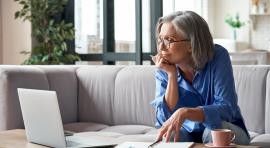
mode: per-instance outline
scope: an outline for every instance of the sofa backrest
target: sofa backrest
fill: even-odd
[[[53,90],[57,91],[58,98],[62,119],[64,123],[75,122],[77,121],[77,80],[75,72],[76,67],[64,66],[5,66],[1,65],[0,68],[0,126],[0,130],[4,130],[18,128],[24,128],[22,116],[18,98],[17,88],[28,88],[32,89]]]
[[[79,122],[95,122],[102,123],[110,125],[121,124],[138,124],[149,125],[154,126],[154,114],[153,110],[150,106],[150,102],[154,97],[155,86],[154,73],[154,66],[129,66],[125,67],[121,66],[84,66],[77,69],[77,73],[79,89],[79,95],[78,99],[79,105]]]
[[[233,70],[235,83],[236,91],[238,95],[238,103],[240,107],[242,114],[244,118],[247,129],[250,131],[258,133],[264,133],[265,131],[265,109],[266,87],[266,80],[267,74],[269,70],[269,66],[233,66]]]
[[[79,94],[78,98],[78,102],[79,122],[96,122],[110,125],[114,125],[113,118],[113,103],[115,91],[115,80],[118,73],[122,68],[121,66],[83,66],[78,68],[76,72],[77,73],[78,83]]]
[[[115,82],[115,95],[113,103],[113,115],[115,124],[139,124],[153,126],[155,125],[155,116],[154,111],[150,104],[150,102],[154,99],[155,95],[155,66],[129,66],[120,70],[117,75]]]
[[[78,86],[76,72],[77,67],[73,66],[42,66],[38,68],[40,68],[44,71],[45,75],[46,75],[49,86],[49,90],[53,90],[57,92],[57,95],[63,123],[69,123],[76,122],[78,119],[78,100],[77,102],[78,94]]]
[[[140,124],[154,126],[155,120],[155,116],[153,108],[148,104],[154,99],[155,91],[154,66],[76,66],[6,66],[0,65],[0,130],[19,128],[23,128],[23,123],[18,98],[17,87],[50,90],[56,90],[63,122],[68,123],[80,121],[81,122],[97,122],[110,125],[121,124]],[[270,66],[233,66],[236,90],[238,95],[238,103],[241,109],[247,127],[249,131],[260,133],[270,133],[270,76],[269,72]]]

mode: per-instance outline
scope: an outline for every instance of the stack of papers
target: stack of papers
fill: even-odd
[[[171,143],[160,142],[153,146],[155,148],[189,148],[193,146],[194,144],[194,142],[169,142]],[[153,143],[150,142],[126,142],[124,143],[119,145],[114,148],[149,148],[147,147]]]

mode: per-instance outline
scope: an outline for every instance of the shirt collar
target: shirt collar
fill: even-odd
[[[177,64],[177,72],[178,78],[178,82],[180,86],[181,87],[188,91],[193,92],[191,93],[197,94],[198,92],[194,89],[192,85],[185,80],[183,76],[183,72]],[[194,78],[198,76],[199,75],[201,71],[196,71]]]
[[[179,78],[182,74],[183,77],[183,72],[179,66],[177,65],[176,64],[177,70],[177,75]],[[202,72],[202,70],[196,70],[194,77],[195,79],[196,75],[200,75]]]

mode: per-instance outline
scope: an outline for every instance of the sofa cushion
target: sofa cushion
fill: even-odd
[[[107,127],[108,127],[108,125],[100,124],[101,123],[87,122],[78,122],[74,123],[69,123],[64,125],[64,129],[68,131],[79,132],[97,131],[98,131]]]
[[[261,134],[254,132],[249,132],[249,133],[251,140],[255,138],[257,136]]]
[[[154,99],[155,95],[155,80],[154,76],[155,66],[129,66],[122,69],[117,75],[115,82],[115,95],[113,107],[113,111],[114,121],[116,125],[131,124],[138,124],[145,125],[154,126],[155,122],[155,118],[154,109],[150,106],[150,102]]]
[[[116,125],[118,126],[113,126],[107,127],[101,130],[101,132],[115,132],[127,135],[142,134],[144,134],[152,130],[154,130],[154,128],[152,127],[141,125]]]
[[[153,134],[157,135],[158,133],[158,129],[154,128],[156,129],[153,129],[149,131],[146,133],[144,134]]]
[[[77,107],[77,95],[78,97],[77,88],[77,77],[75,72],[76,68],[77,67],[65,66],[40,66],[39,68],[43,70],[47,77],[49,84],[49,89],[57,92],[57,96],[62,119],[63,123],[70,123],[75,122],[78,120],[77,115],[78,110]]]
[[[269,68],[270,67],[264,66],[234,66],[233,69],[234,76],[236,89],[238,96],[238,103],[240,107],[246,126],[249,132],[250,131],[260,133],[264,133],[265,129],[265,110],[266,78],[268,72]]]
[[[30,66],[1,66],[0,69],[0,124],[0,130],[3,130],[19,128],[24,128],[21,110],[18,97],[17,88],[23,88],[38,89],[49,90],[49,86],[47,78],[45,73],[40,69],[36,67]]]
[[[113,114],[112,103],[114,98],[115,82],[116,76],[118,72],[122,67],[118,66],[83,66],[78,68],[76,72],[77,74],[79,93],[78,101],[79,119],[80,122],[95,122],[107,124],[112,125],[113,123]]]
[[[270,134],[263,134],[258,136],[257,136],[253,139],[252,139],[250,144],[252,145],[259,146],[262,148],[269,148],[270,144]]]

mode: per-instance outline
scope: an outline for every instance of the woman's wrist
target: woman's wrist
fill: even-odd
[[[188,119],[188,118],[189,114],[188,116],[189,108],[180,108],[181,112],[182,120],[184,120]]]
[[[168,76],[168,78],[177,78],[177,74],[176,70],[173,72],[167,72]]]
[[[180,108],[181,112],[181,120],[187,120],[185,119],[199,122],[203,122],[205,117],[203,112],[201,108]]]

